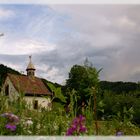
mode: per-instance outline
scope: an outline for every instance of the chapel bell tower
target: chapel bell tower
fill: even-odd
[[[26,70],[27,72],[27,76],[29,76],[34,77],[35,75],[35,68],[32,62],[31,57],[30,55],[29,57],[29,63]]]

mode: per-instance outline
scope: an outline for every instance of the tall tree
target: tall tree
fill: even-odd
[[[99,74],[100,70],[99,72],[95,67],[92,67],[92,64],[86,59],[84,63],[84,66],[79,65],[75,65],[72,67],[70,71],[68,80],[66,82],[66,86],[69,90],[73,90],[73,88],[76,92],[75,91],[75,96],[76,96],[78,101],[78,105],[82,105],[82,103],[87,104],[88,101],[91,95],[91,88],[93,87],[97,87],[99,82]]]

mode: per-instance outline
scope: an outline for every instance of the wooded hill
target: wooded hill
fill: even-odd
[[[124,82],[120,81],[116,82],[102,81],[100,81],[100,89],[103,91],[110,91],[115,94],[119,94],[117,95],[122,94],[129,94],[133,95],[133,92],[137,91],[138,92],[139,90],[139,94],[137,94],[137,97],[140,97],[140,83],[138,82],[139,83],[133,82]]]
[[[2,64],[0,64],[0,87],[1,87],[7,75],[7,73],[16,74],[20,75],[21,73],[13,69]]]
[[[103,91],[110,91],[114,93],[115,94],[127,93],[136,91],[140,91],[140,83],[132,82],[125,82],[119,81],[115,82],[107,81],[100,81],[99,84],[100,89]],[[1,88],[2,84],[4,81],[6,77],[7,73],[16,74],[21,75],[21,73],[16,70],[13,69],[2,64],[0,64],[0,86]],[[45,83],[49,83],[48,82],[52,84],[56,87],[62,87],[62,90],[65,89],[64,86],[61,85],[57,83],[54,83],[45,79],[42,79],[46,86],[48,85]],[[136,96],[140,96],[140,94],[138,95]]]

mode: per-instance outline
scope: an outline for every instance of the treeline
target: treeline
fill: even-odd
[[[13,69],[2,64],[0,64],[0,87],[1,87],[7,75],[7,73],[16,74],[21,74],[21,73]]]
[[[127,93],[136,91],[140,91],[140,84],[135,82],[121,82],[123,81],[116,82],[102,81],[101,80],[99,84],[101,89],[101,90],[105,91],[105,90],[114,92],[116,94],[121,94],[125,92],[126,93],[127,91]]]

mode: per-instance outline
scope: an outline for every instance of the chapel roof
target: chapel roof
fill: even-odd
[[[18,75],[12,74],[8,74],[8,76],[13,84],[13,85],[18,92],[20,93],[20,92],[25,94],[26,96],[26,94],[33,95],[52,95],[52,94],[47,88],[44,84],[42,80],[40,78],[34,77],[32,78],[28,76],[24,75]]]

